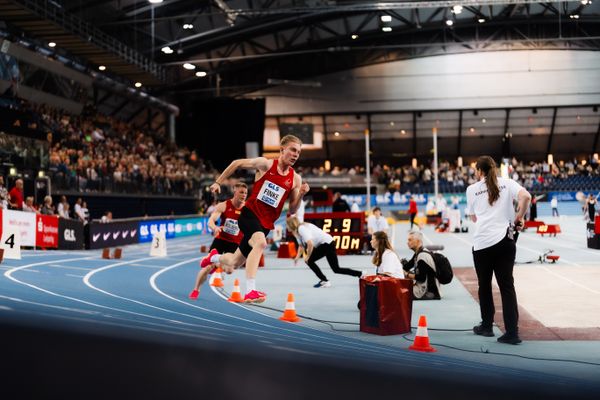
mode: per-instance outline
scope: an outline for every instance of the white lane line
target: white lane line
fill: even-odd
[[[17,267],[13,267],[4,273],[5,277],[14,281],[18,283],[22,283],[11,276],[13,273],[18,271],[27,270],[31,267],[51,264],[56,263],[74,261],[85,260],[93,257],[87,256],[89,257],[69,258],[70,259],[54,260],[41,262],[33,263],[22,266]]]
[[[275,335],[290,339],[299,340],[296,336],[282,334],[264,330],[246,327],[242,327],[234,324],[209,319],[164,308],[133,299],[128,298],[114,294],[98,288],[90,283],[90,279],[95,273],[104,271],[114,266],[104,267],[95,270],[88,273],[84,279],[84,283],[91,288],[109,296],[162,311],[186,317],[216,324],[233,328],[240,334],[246,335],[255,338],[257,333],[263,334],[268,333],[271,337]],[[212,313],[264,326],[273,329],[280,329],[267,324],[260,323],[231,315],[196,306],[190,304],[171,297],[158,289],[151,277],[151,284],[156,291],[169,298]],[[180,262],[167,267],[165,269],[172,269],[187,263],[202,259],[198,257],[192,259]],[[346,348],[346,345],[333,343],[332,346],[342,347]],[[160,275],[161,271],[157,271],[152,277]],[[245,332],[241,332],[241,330],[250,331],[255,333]],[[309,339],[300,339],[309,342]],[[372,351],[372,347],[367,347]],[[353,346],[356,348],[361,346]],[[290,331],[288,329],[283,330]],[[293,332],[300,333],[295,331]]]
[[[96,307],[124,313],[163,321],[174,322],[170,319],[147,314],[139,313],[128,310],[107,306],[73,297],[60,294],[17,279],[11,276],[15,272],[36,265],[48,264],[56,261],[46,261],[48,262],[36,263],[14,268],[4,273],[4,275],[9,279],[17,283],[53,296]],[[182,322],[177,322],[191,327],[230,332],[230,330],[227,330],[213,327]],[[130,263],[142,261],[141,259],[125,262]],[[82,259],[86,259],[90,257],[80,258]]]
[[[67,274],[65,274],[65,276],[78,278],[80,279],[84,277],[83,275]]]
[[[36,316],[43,316],[51,318],[87,323],[88,324],[101,325],[121,328],[120,335],[126,329],[130,330],[140,328],[140,326],[131,325],[131,320],[125,318],[104,314],[101,315],[107,319],[102,320],[100,319],[87,319],[70,315],[56,314],[52,314],[48,312],[32,311],[19,311],[24,314],[32,314]],[[211,333],[203,332],[199,335],[196,329],[192,329],[180,327],[175,327],[176,333],[180,336],[184,336],[196,339],[208,339],[222,341],[225,336],[218,333]],[[153,328],[141,327],[146,331],[154,332],[173,335],[174,333],[172,325],[163,324],[146,321],[136,321],[137,324],[149,326]],[[112,320],[121,321],[127,321],[127,324],[124,323],[112,322]],[[48,306],[44,304],[35,304],[41,306]],[[165,328],[169,329],[159,329],[154,327]],[[213,336],[219,336],[219,338],[211,337]]]
[[[426,244],[430,244],[429,245],[433,244],[433,241],[425,234],[424,230],[419,231],[422,233],[423,237],[425,240]]]
[[[518,240],[517,243],[517,249],[520,249],[528,251],[535,254],[539,256],[543,253],[542,251],[533,249],[522,245]],[[472,246],[472,244],[466,240],[462,238],[456,234],[452,233],[451,235],[455,235],[455,238]],[[576,266],[581,266],[578,264],[568,260],[561,256],[561,260],[568,264],[570,264]],[[524,264],[522,263],[516,263],[515,261],[515,264]]]
[[[52,305],[50,304],[26,300],[18,298],[0,295],[0,298],[14,302],[44,307],[61,310],[62,311],[66,311],[85,314],[92,315],[97,315],[101,312],[96,311],[80,309],[68,307]]]
[[[543,254],[543,251],[537,250],[524,246],[518,242],[517,243],[517,248],[519,249],[523,249],[529,251],[538,255],[538,256]],[[561,256],[559,261],[575,266],[580,267],[582,266]]]
[[[208,312],[257,325],[272,329],[264,331],[259,329],[245,328],[246,329],[260,333],[267,333],[271,339],[275,335],[296,340],[311,342],[311,339],[275,332],[272,330],[278,330],[293,333],[301,336],[303,335],[333,342],[333,338],[309,333],[285,328],[267,324],[228,314],[201,307],[181,300],[171,296],[160,290],[156,284],[156,280],[161,274],[177,267],[171,266],[155,273],[150,279],[150,284],[154,290],[163,296],[181,304]],[[346,341],[340,341],[339,343],[334,342],[329,345],[344,348],[359,349],[371,351],[382,354],[389,355],[390,350],[386,348],[385,350],[374,350],[372,343],[358,344]],[[237,303],[229,303],[261,315],[265,315],[256,310],[252,310]],[[304,327],[316,332],[321,332],[312,328]],[[348,339],[344,336],[334,335],[338,338],[343,338]],[[216,294],[224,298],[220,293]],[[272,318],[271,316],[266,315],[267,317]],[[239,330],[241,327],[237,327]],[[359,339],[353,339],[359,341]]]
[[[543,269],[549,273],[576,286],[595,294],[599,294],[600,296],[600,291],[595,290],[588,287],[572,280],[559,274],[556,272],[546,267],[542,266],[538,267]]]
[[[59,265],[55,264],[51,264],[47,266],[49,267],[62,269],[77,270],[88,271],[91,269],[89,268],[77,267],[71,266]]]
[[[600,252],[587,249],[588,248],[576,248],[574,249],[573,246],[566,245],[562,244],[561,243],[558,238],[553,238],[558,240],[554,242],[549,242],[542,238],[528,236],[528,239],[538,242],[542,242],[547,246],[545,247],[551,246],[555,246],[563,248],[577,251],[578,252],[584,252],[589,253],[593,255],[598,256],[600,255]]]

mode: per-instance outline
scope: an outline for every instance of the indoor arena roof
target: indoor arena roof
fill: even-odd
[[[157,95],[186,90],[209,96],[242,94],[286,81],[301,81],[310,77],[360,66],[430,55],[509,48],[514,45],[531,49],[600,49],[600,0],[545,2],[522,0],[408,1],[252,0],[153,0],[153,4],[146,0],[0,0],[0,19],[12,29],[16,29],[43,42],[54,41],[59,49],[89,62],[91,69],[101,65],[118,75],[154,88]]]

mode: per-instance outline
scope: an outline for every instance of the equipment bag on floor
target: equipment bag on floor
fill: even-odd
[[[398,279],[390,277],[378,275],[367,276],[360,279],[360,331],[370,333],[381,335],[388,335],[406,333],[411,332],[412,300],[412,280],[408,279]]]

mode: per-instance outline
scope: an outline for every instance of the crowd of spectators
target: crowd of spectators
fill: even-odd
[[[598,160],[592,157],[588,160],[569,160],[551,164],[545,162],[525,162],[515,159],[505,160],[504,169],[506,174],[529,190],[539,191],[585,189],[600,189],[600,169]],[[390,193],[399,192],[411,192],[416,193],[430,190],[433,185],[434,175],[432,166],[422,164],[415,167],[411,165],[395,166],[376,164],[371,171],[372,179],[378,183],[384,185]],[[442,160],[439,164],[439,173],[438,178],[442,191],[455,192],[461,192],[476,180],[475,169],[473,165],[465,165],[461,166]],[[352,176],[365,174],[364,167],[356,166],[351,168],[334,167],[328,172],[322,167],[306,168],[299,168],[299,172],[306,177],[341,176],[348,175]],[[574,186],[583,187],[570,187],[567,182],[574,182]]]
[[[45,141],[49,148],[47,163],[43,162],[52,181],[54,189],[65,190],[192,195],[197,194],[203,176],[209,172],[202,159],[193,151],[177,146],[164,135],[139,129],[130,124],[96,112],[92,107],[86,107],[81,115],[72,115],[67,112],[52,108],[46,105],[35,105],[20,100],[16,112],[27,116],[27,121],[20,122],[35,130],[46,132]]]
[[[45,215],[56,215],[63,218],[70,219],[77,219],[86,224],[89,220],[90,215],[86,202],[78,197],[72,209],[66,197],[62,196],[57,206],[53,205],[53,200],[51,196],[45,196],[42,203],[38,205],[34,203],[34,196],[25,196],[23,181],[22,179],[16,179],[13,187],[9,190],[5,186],[4,177],[0,174],[0,209],[8,209],[42,214]]]

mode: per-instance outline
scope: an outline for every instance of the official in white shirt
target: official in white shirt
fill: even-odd
[[[389,226],[385,217],[382,216],[381,209],[378,207],[374,207],[372,213],[373,214],[369,216],[367,222],[368,233],[371,235],[375,232],[383,232],[388,233]]]
[[[478,292],[482,322],[473,328],[474,334],[489,337],[494,336],[492,328],[495,310],[492,293],[492,277],[494,274],[501,292],[503,316],[506,333],[497,339],[499,343],[516,344],[521,342],[518,333],[518,306],[514,284],[513,271],[516,251],[515,232],[522,228],[524,216],[529,206],[531,195],[514,180],[506,178],[498,178],[498,172],[494,160],[488,156],[480,156],[476,164],[476,174],[479,181],[469,186],[466,192],[468,213],[475,224],[475,230],[473,240],[473,257],[478,279],[479,288]],[[513,200],[518,200],[518,208],[515,215]]]
[[[313,224],[305,222],[301,222],[295,217],[289,217],[286,221],[288,230],[296,237],[300,246],[295,262],[299,258],[304,250],[304,259],[307,264],[320,280],[314,287],[316,288],[325,287],[330,287],[331,284],[315,262],[325,256],[331,268],[334,273],[360,277],[362,273],[361,271],[345,268],[340,268],[333,237]]]

